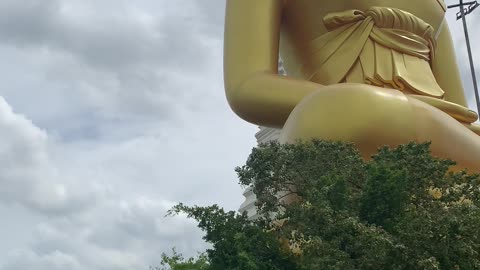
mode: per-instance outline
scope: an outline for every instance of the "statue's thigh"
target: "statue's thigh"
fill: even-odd
[[[356,143],[371,144],[376,144],[381,141],[394,144],[415,139],[415,132],[410,126],[414,111],[407,97],[399,91],[361,84],[338,84],[325,87],[306,97],[293,111],[285,124],[282,139],[284,141],[293,141],[299,139],[307,139],[316,138],[334,140],[351,141]]]
[[[313,93],[300,102],[290,115],[282,131],[281,142],[294,142],[298,140],[321,139],[354,142],[358,147],[366,159],[376,152],[379,147],[386,145],[395,146],[413,141],[421,142],[432,141],[432,152],[440,156],[455,159],[468,167],[480,170],[480,138],[453,118],[439,110],[425,103],[407,96],[400,91],[361,84],[338,84],[325,87]],[[465,158],[465,153],[470,156]]]

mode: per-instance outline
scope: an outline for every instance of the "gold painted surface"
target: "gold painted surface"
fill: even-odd
[[[445,0],[437,0],[440,5],[445,12],[447,9],[447,7],[445,3]]]
[[[224,53],[225,86],[227,99],[232,109],[245,120],[258,125],[283,128],[281,141],[285,142],[313,138],[350,141],[355,142],[367,159],[381,145],[393,146],[411,141],[432,141],[432,150],[435,155],[454,159],[459,163],[458,167],[480,172],[480,139],[475,133],[480,134],[480,128],[472,123],[478,119],[477,114],[466,107],[466,103],[447,24],[443,23],[445,10],[441,0],[406,1],[402,0],[337,0],[333,1],[303,0],[227,0]],[[277,66],[279,53],[289,76],[277,76]]]
[[[366,12],[358,10],[350,10],[328,14],[324,19],[324,23],[329,32],[310,42],[308,49],[311,56],[309,66],[314,67],[311,71],[304,71],[308,76],[309,80],[326,85],[344,82],[359,83],[364,83],[437,97],[443,97],[444,92],[436,82],[429,63],[434,57],[436,46],[433,27],[410,13],[395,8],[373,7]],[[335,73],[330,72],[335,69]]]

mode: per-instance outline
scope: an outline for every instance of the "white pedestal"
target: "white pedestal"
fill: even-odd
[[[245,197],[245,201],[241,205],[238,211],[242,213],[246,211],[249,218],[253,219],[257,217],[255,205],[256,197],[251,188],[247,188],[242,195]],[[258,144],[265,143],[278,140],[280,135],[281,130],[263,127],[260,127],[260,131],[255,134],[256,139]]]

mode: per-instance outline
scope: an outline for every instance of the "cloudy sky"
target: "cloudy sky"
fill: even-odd
[[[224,0],[0,0],[0,156],[0,213],[2,220],[0,235],[0,270],[33,269],[43,270],[70,269],[112,270],[145,269],[158,263],[160,254],[174,246],[188,255],[205,248],[195,224],[183,217],[164,218],[165,212],[177,202],[204,205],[217,203],[230,210],[236,210],[243,200],[233,168],[244,162],[255,142],[254,135],[258,128],[239,119],[227,107],[223,90],[222,67],[222,51]],[[447,14],[453,31],[462,73],[469,96],[473,97],[461,23],[454,21],[455,11]],[[477,64],[480,59],[480,38],[471,38]],[[480,11],[468,18],[472,31],[480,24]]]

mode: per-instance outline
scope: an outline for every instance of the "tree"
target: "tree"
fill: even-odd
[[[160,267],[150,267],[150,270],[205,270],[209,269],[208,260],[205,254],[200,254],[199,258],[193,258],[186,259],[174,249],[172,249],[172,255],[168,256],[167,254],[163,253],[161,256],[161,260]]]
[[[392,149],[384,147],[369,161],[362,160],[359,152],[352,144],[314,140],[284,145],[276,143],[264,144],[253,150],[245,165],[236,169],[241,185],[251,187],[257,196],[258,220],[249,220],[247,216],[225,211],[216,205],[207,207],[176,205],[169,214],[185,213],[199,222],[198,226],[206,232],[204,239],[213,245],[205,254],[205,269],[254,269],[480,269],[480,209],[480,177],[463,171],[454,173],[448,170],[455,162],[431,157],[428,143],[420,144],[412,143]]]

